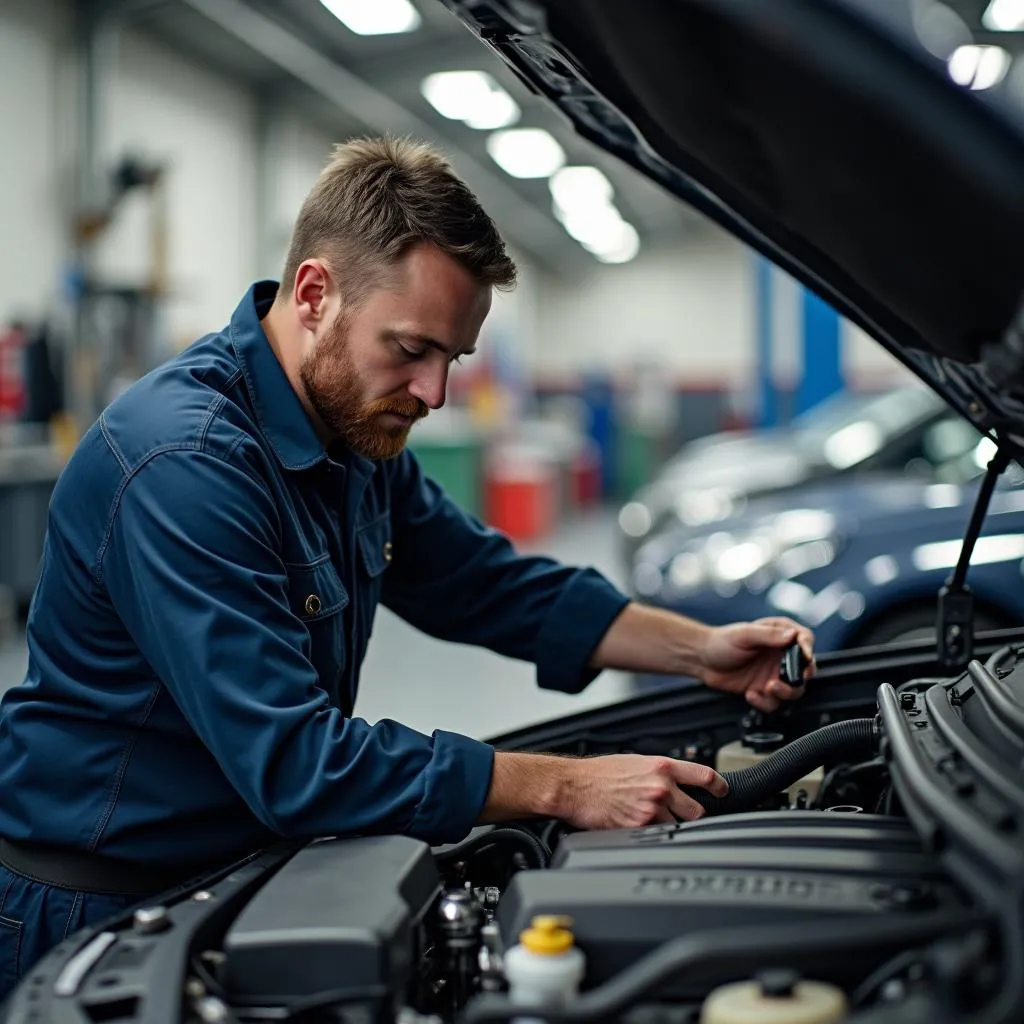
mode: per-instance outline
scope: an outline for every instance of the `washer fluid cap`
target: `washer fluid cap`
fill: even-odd
[[[794,970],[787,968],[775,968],[759,972],[756,979],[764,996],[774,998],[787,998],[793,996],[796,988],[800,981],[800,975]]]
[[[843,990],[831,985],[812,981],[796,981],[788,995],[771,995],[769,991],[784,991],[788,985],[789,978],[783,983],[784,972],[765,971],[756,980],[731,984],[713,990],[704,1003],[701,1011],[700,1024],[838,1024],[846,1019],[847,1003]]]
[[[552,915],[535,916],[531,921],[531,927],[520,934],[520,941],[523,947],[531,953],[543,955],[556,955],[564,953],[574,946],[574,937],[569,928],[573,922],[571,917]]]
[[[745,734],[742,739],[743,745],[751,749],[756,753],[771,753],[785,745],[785,736],[779,732],[758,731]]]

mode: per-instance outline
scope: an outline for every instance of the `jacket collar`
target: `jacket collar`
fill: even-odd
[[[326,451],[298,397],[295,393],[263,330],[261,321],[271,307],[278,289],[276,281],[260,281],[251,286],[234,312],[229,327],[231,344],[245,379],[258,423],[283,467],[288,470],[301,470],[309,468],[328,457]]]

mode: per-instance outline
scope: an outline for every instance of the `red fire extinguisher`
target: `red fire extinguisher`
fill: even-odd
[[[22,417],[25,407],[25,376],[24,361],[27,338],[26,331],[20,324],[11,325],[6,331],[0,331],[0,422],[14,422]]]

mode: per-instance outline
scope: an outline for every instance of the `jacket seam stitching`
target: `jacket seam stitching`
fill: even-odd
[[[2,897],[0,897],[0,919],[4,918],[4,912],[9,893],[15,879],[15,873],[8,868],[11,877],[8,880],[4,888]],[[5,919],[13,921],[13,918],[8,917]]]
[[[204,420],[198,433],[195,445],[196,449],[205,452],[206,439],[209,431],[217,415],[223,407],[226,402],[226,397],[222,394],[217,394],[211,402]]]
[[[68,915],[65,924],[61,941],[66,940],[70,932],[72,921],[82,901],[83,895],[82,891],[76,891],[69,909]]]
[[[226,451],[224,457],[224,462],[230,462],[237,450],[246,437],[245,433],[240,433],[231,444]]]
[[[140,721],[134,726],[126,744],[114,778],[113,788],[107,805],[96,826],[87,848],[94,852],[107,827],[117,804],[129,764],[140,734],[151,715],[162,689],[162,684],[157,683],[145,707]]]
[[[284,564],[286,568],[299,571],[306,570],[313,570],[325,563],[331,561],[330,553],[326,553],[316,557],[312,562],[302,562],[298,563],[285,561]]]
[[[130,474],[131,470],[122,452],[115,442],[104,417],[102,414],[99,421],[101,432],[109,448],[125,474]]]
[[[150,462],[159,455],[177,451],[191,452],[196,450],[194,444],[185,444],[180,441],[160,446],[147,453],[145,457],[135,466],[121,482],[111,502],[111,507],[103,537],[97,552],[92,572],[94,584],[102,585],[102,565],[120,506],[124,491],[137,474]],[[269,500],[273,501],[273,497],[263,483],[249,472],[245,474],[261,488]],[[227,455],[223,458],[211,452],[202,453],[221,462],[228,462]],[[227,453],[232,453],[237,445],[244,439],[245,435],[241,433]]]

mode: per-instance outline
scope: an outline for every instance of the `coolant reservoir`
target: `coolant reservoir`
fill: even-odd
[[[780,734],[759,734],[753,733],[719,748],[716,755],[715,767],[718,772],[742,770],[760,762],[776,749],[783,745],[783,739]],[[798,793],[802,790],[806,792],[808,802],[812,802],[816,797],[824,779],[823,767],[818,767],[792,784],[787,790],[791,803],[796,800]],[[777,736],[777,743],[772,740]]]
[[[847,1002],[842,990],[826,983],[800,980],[796,972],[781,969],[762,972],[755,980],[726,985],[712,991],[701,1009],[700,1024],[837,1024],[847,1017]]]
[[[505,953],[504,968],[509,987],[510,1001],[526,1006],[563,1006],[576,995],[585,971],[585,956],[576,946],[569,918],[551,915],[533,917],[530,927],[520,934],[520,942]]]

